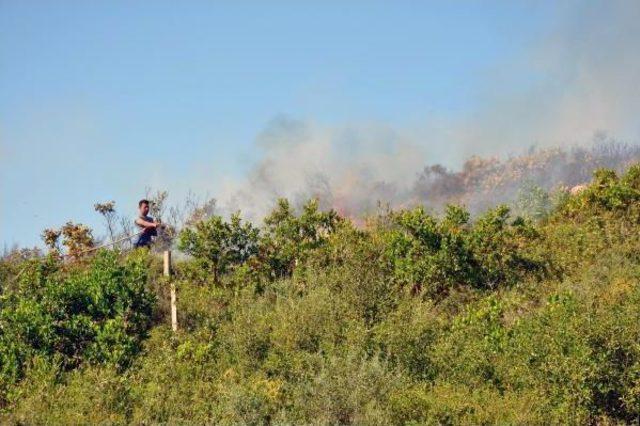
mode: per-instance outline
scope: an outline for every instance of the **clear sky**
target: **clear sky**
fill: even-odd
[[[392,127],[414,124],[430,114],[452,117],[474,111],[497,64],[513,60],[548,34],[560,15],[553,2],[511,1],[428,2],[302,1],[291,2],[133,1],[0,1],[0,244],[38,245],[41,229],[73,220],[96,225],[100,220],[91,208],[95,201],[116,200],[120,210],[135,213],[135,201],[143,195],[145,186],[168,188],[170,192],[183,193],[188,189],[216,196],[221,179],[242,178],[256,161],[255,139],[274,117],[286,116],[331,125],[352,122],[381,122]],[[510,84],[535,84],[541,70],[521,71]]]

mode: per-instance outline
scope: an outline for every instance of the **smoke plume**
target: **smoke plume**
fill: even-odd
[[[279,196],[297,201],[311,197],[318,197],[325,207],[333,207],[343,214],[355,216],[371,212],[380,201],[395,206],[418,204],[437,206],[447,202],[462,202],[475,210],[497,201],[509,201],[525,179],[548,189],[561,185],[572,185],[588,179],[593,168],[601,166],[621,168],[638,157],[638,149],[633,146],[640,137],[640,1],[607,2],[569,3],[559,6],[552,29],[518,57],[499,62],[477,95],[474,109],[466,115],[438,117],[422,124],[419,129],[398,129],[382,124],[351,124],[331,126],[285,117],[274,119],[257,138],[256,147],[261,156],[245,180],[228,184],[219,200],[229,209],[242,209],[251,217],[261,217]],[[608,136],[633,144],[605,143]]]

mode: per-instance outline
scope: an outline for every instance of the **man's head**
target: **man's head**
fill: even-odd
[[[138,204],[139,206],[139,211],[141,215],[146,216],[148,215],[149,211],[149,201],[145,199],[141,199]]]

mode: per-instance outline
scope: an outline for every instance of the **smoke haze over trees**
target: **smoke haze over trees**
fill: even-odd
[[[250,217],[259,217],[271,208],[277,198],[284,197],[300,202],[316,197],[324,208],[335,208],[340,213],[357,219],[375,213],[381,204],[396,207],[426,206],[438,211],[447,204],[464,204],[475,214],[497,203],[514,204],[523,190],[535,187],[547,192],[562,191],[589,180],[594,170],[605,167],[621,171],[640,158],[640,147],[611,140],[604,135],[598,135],[591,145],[566,148],[532,148],[524,154],[501,157],[470,156],[459,168],[450,168],[440,164],[421,164],[418,147],[395,139],[393,134],[385,134],[394,142],[384,144],[385,132],[379,130],[380,139],[373,144],[358,143],[357,137],[347,129],[333,134],[312,129],[300,122],[282,119],[274,124],[262,137],[261,142],[267,149],[265,156],[239,189],[222,198],[221,208],[231,210],[240,209]],[[350,152],[344,156],[341,149],[343,138],[349,138]]]

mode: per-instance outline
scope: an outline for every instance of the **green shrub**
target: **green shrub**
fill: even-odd
[[[544,264],[541,259],[534,256],[528,248],[536,243],[538,233],[532,224],[520,218],[509,222],[509,209],[505,205],[489,211],[472,223],[468,212],[459,207],[449,206],[444,217],[440,220],[428,215],[422,207],[411,210],[394,213],[393,218],[396,225],[388,234],[387,256],[394,265],[396,281],[410,288],[412,294],[423,293],[429,298],[442,299],[454,286],[465,285],[480,289],[491,289],[503,285],[511,285],[529,274],[543,270]]]
[[[340,221],[336,212],[332,210],[327,212],[320,211],[317,200],[312,199],[303,206],[301,214],[296,215],[287,199],[280,199],[274,209],[264,220],[265,225],[261,243],[261,260],[267,270],[270,277],[275,278],[290,276],[299,264],[307,260],[311,253],[324,245],[330,235],[338,225]]]
[[[115,253],[103,251],[97,254],[86,269],[73,271],[69,274],[61,272],[44,272],[47,268],[46,260],[37,267],[33,274],[26,274],[17,290],[3,293],[0,314],[0,354],[3,390],[23,377],[24,367],[32,357],[39,356],[48,359],[56,359],[64,369],[74,368],[84,361],[98,363],[107,362],[123,368],[130,364],[149,325],[155,297],[146,290],[147,270],[143,253],[132,254],[123,265],[119,263]]]
[[[219,276],[228,270],[243,264],[258,252],[257,244],[259,235],[258,230],[249,223],[243,224],[238,212],[231,217],[230,222],[226,222],[219,216],[213,216],[203,221],[196,222],[193,228],[186,228],[180,234],[178,247],[186,253],[194,257],[202,267],[213,274],[213,279],[216,285],[219,281]]]

